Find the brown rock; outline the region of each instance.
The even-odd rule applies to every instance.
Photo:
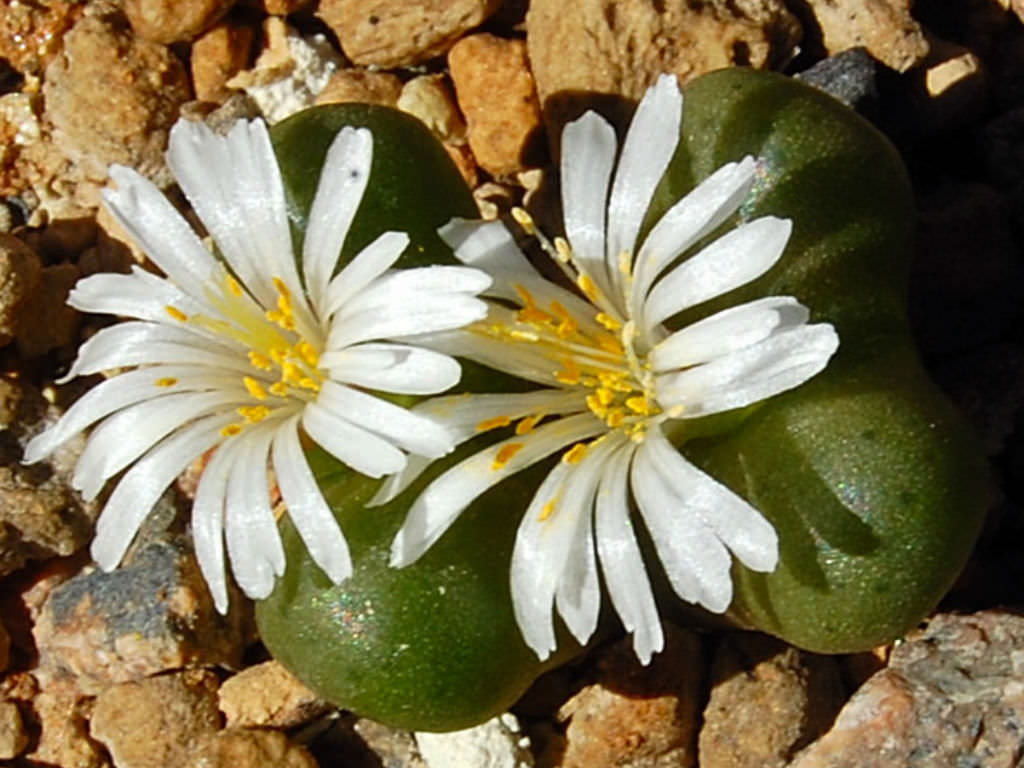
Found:
[[[171,180],[162,158],[169,129],[177,118],[180,107],[191,95],[186,71],[180,61],[165,47],[133,37],[130,29],[107,20],[87,15],[66,35],[64,53],[47,68],[44,90],[48,114],[54,125],[56,142],[63,152],[80,166],[81,172],[92,179],[105,180],[108,164],[119,163],[132,166],[162,186]]]
[[[695,765],[696,751],[695,746],[701,666],[700,642],[695,634],[666,625],[666,648],[645,667],[640,665],[628,640],[615,644],[597,659],[598,679],[564,704],[558,713],[559,720],[568,721],[565,733],[566,740],[561,768],[592,768],[596,766],[620,766],[624,768],[685,768]]]
[[[910,14],[911,0],[807,0],[807,4],[813,13],[821,31],[825,48],[830,55],[856,47],[865,47],[871,55],[891,68],[903,72],[921,62],[928,53],[929,47],[921,27]]]
[[[539,103],[527,60],[526,44],[518,40],[507,40],[481,33],[462,39],[450,50],[448,58],[459,104],[467,119],[469,143],[480,166],[493,175],[500,176],[512,174],[540,161],[539,147],[542,122]]]
[[[225,714],[227,727],[256,726],[278,728],[291,728],[305,723],[329,710],[331,706],[319,698],[276,661],[270,661],[247,668],[225,681],[219,690],[219,708]]]
[[[89,702],[72,684],[58,683],[47,686],[31,700],[32,711],[39,734],[38,740],[30,751],[23,756],[29,760],[29,765],[48,765],[79,768],[109,768],[110,764],[105,755],[103,748],[89,738],[87,726]]]
[[[831,658],[803,652],[772,638],[754,634],[728,636],[717,650],[712,668],[712,688],[699,738],[700,768],[782,768],[796,752],[827,730],[845,698],[836,664]]]
[[[347,57],[357,64],[387,67],[407,66],[441,55],[464,33],[480,24],[501,5],[501,0],[425,0],[416,4],[399,0],[321,0],[316,13],[336,34]]]
[[[0,15],[0,59],[6,59],[13,68],[23,73],[34,75],[39,75],[60,50],[64,33],[82,13],[82,3],[52,0],[46,3],[24,2],[3,2],[3,11]]]
[[[742,64],[760,68],[788,59],[801,34],[800,24],[780,0],[711,0],[706,2],[631,0],[581,0],[569,4],[559,0],[532,0],[527,17],[527,39],[531,64],[551,141],[560,136],[562,125],[593,106],[595,94],[611,95],[635,103],[660,73],[675,73],[682,83],[713,70]],[[620,105],[620,120],[628,115],[627,105]]]
[[[921,768],[966,765],[994,768],[1018,765],[1020,752],[1020,733],[1024,731],[1024,685],[1021,680],[1024,651],[1024,617],[998,611],[987,611],[965,616],[939,615],[894,648],[888,668],[873,676],[843,708],[831,730],[797,757],[789,768]]]
[[[16,330],[18,317],[22,307],[38,286],[42,269],[39,258],[35,252],[14,235],[0,234],[0,344],[8,343]]]
[[[351,68],[336,72],[316,98],[316,104],[360,102],[395,107],[402,91],[402,81],[394,74]]]
[[[442,141],[455,144],[464,143],[466,136],[466,126],[446,78],[443,74],[417,76],[403,85],[397,104],[399,109],[418,118],[422,122]]]
[[[4,625],[0,622],[0,672],[5,671],[10,661],[11,640]]]
[[[22,307],[16,333],[16,341],[19,353],[25,360],[38,357],[54,349],[70,345],[76,340],[80,319],[79,313],[66,304],[69,293],[81,275],[74,264],[59,264],[42,269],[37,289]]]
[[[280,16],[284,16],[303,9],[313,4],[313,0],[259,0],[257,4],[268,14]]]
[[[162,768],[185,764],[201,736],[215,732],[219,726],[219,715],[216,704],[218,678],[212,671],[194,670],[111,686],[97,696],[90,722],[90,735],[106,746],[118,768]]]
[[[246,639],[248,605],[235,594],[228,616],[218,615],[185,538],[166,533],[138,543],[120,567],[111,573],[88,570],[55,588],[50,595],[33,630],[39,654],[39,674],[58,678],[70,675],[84,692],[95,693],[114,683],[134,681],[165,671],[200,665],[238,666]],[[174,516],[173,504],[165,497],[150,516],[154,520],[164,513]]]
[[[230,728],[204,737],[186,762],[182,764],[182,768],[264,768],[269,765],[278,768],[318,768],[315,760],[305,748],[289,743],[287,737],[280,732]]]
[[[467,185],[472,189],[476,187],[479,182],[478,168],[472,152],[468,144],[462,143],[457,144],[445,143],[443,146],[456,166]]]
[[[196,98],[202,101],[221,102],[232,92],[227,86],[227,82],[249,64],[255,37],[255,30],[249,25],[237,20],[228,19],[215,25],[196,39],[192,46],[190,64]]]
[[[18,707],[13,701],[0,700],[0,759],[12,759],[21,754],[29,744],[29,737]]]
[[[138,37],[155,43],[166,44],[189,41],[210,28],[233,6],[236,0],[124,0],[124,12]]]

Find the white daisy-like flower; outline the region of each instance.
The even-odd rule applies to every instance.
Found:
[[[223,259],[215,257],[156,187],[131,169],[115,166],[109,171],[118,188],[104,191],[106,206],[167,278],[135,268],[131,274],[97,274],[77,282],[68,303],[79,310],[137,318],[102,330],[85,343],[66,378],[134,366],[98,385],[74,403],[57,424],[27,445],[25,462],[37,462],[97,421],[74,471],[73,484],[88,500],[97,496],[108,479],[128,468],[105,503],[90,552],[106,571],[115,568],[158,497],[192,460],[215,448],[200,478],[192,512],[192,529],[199,563],[219,611],[226,611],[225,540],[235,580],[250,598],[266,597],[286,564],[267,485],[270,465],[291,519],[315,561],[336,584],[349,577],[352,569],[348,546],[305,461],[300,432],[345,464],[364,475],[380,477],[403,469],[408,455],[440,457],[454,448],[454,436],[438,423],[378,397],[368,390],[419,395],[440,393],[460,380],[459,363],[445,354],[388,339],[454,328],[485,317],[486,305],[476,295],[491,283],[488,275],[465,266],[391,269],[410,240],[404,233],[385,232],[334,275],[339,255],[370,176],[373,146],[370,130],[345,127],[329,147],[308,220],[299,267],[290,233],[283,182],[264,122],[238,122],[224,138],[197,123],[179,121],[171,131],[168,164]]]
[[[780,258],[791,232],[791,222],[770,216],[745,222],[687,255],[736,213],[751,190],[757,163],[749,157],[722,167],[667,211],[638,245],[638,236],[652,196],[678,145],[683,100],[674,77],[664,76],[649,90],[639,105],[619,155],[612,126],[593,112],[568,125],[563,134],[561,172],[566,236],[546,248],[579,291],[579,295],[544,278],[528,263],[501,222],[453,221],[441,231],[462,262],[486,270],[493,278],[488,318],[463,330],[435,335],[433,346],[545,387],[523,394],[488,394],[434,398],[413,409],[444,421],[464,441],[483,431],[515,425],[513,434],[442,473],[418,496],[392,545],[392,566],[403,567],[417,560],[477,496],[507,477],[558,451],[562,456],[535,493],[518,530],[511,563],[511,587],[516,618],[527,643],[542,660],[556,648],[553,607],[576,638],[584,644],[596,628],[601,598],[598,562],[612,603],[644,664],[663,647],[662,627],[631,519],[632,508],[639,512],[674,591],[683,599],[722,613],[732,600],[731,554],[754,571],[771,572],[778,561],[777,537],[772,525],[749,503],[687,461],[666,435],[683,421],[741,408],[798,386],[822,370],[839,345],[830,324],[808,324],[809,311],[792,297],[772,296],[725,309],[680,330],[670,330],[663,321],[764,275]],[[400,492],[427,462],[417,458],[383,487],[380,502]],[[517,218],[531,232],[533,222],[521,211]]]

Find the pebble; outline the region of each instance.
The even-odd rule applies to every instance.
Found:
[[[743,633],[727,636],[716,650],[711,669],[711,691],[699,737],[700,768],[783,768],[795,752],[815,739],[828,729],[845,698],[837,665],[832,658],[804,652],[764,635]]]
[[[527,39],[530,60],[551,142],[558,140],[562,125],[593,106],[598,93],[602,104],[617,96],[622,103],[606,105],[617,113],[608,117],[624,125],[634,104],[661,73],[674,73],[684,82],[713,70],[740,64],[761,69],[789,58],[801,35],[800,24],[780,0],[766,0],[656,3],[649,0],[580,0],[570,3],[559,0],[532,0],[527,17]]]
[[[211,27],[234,5],[235,0],[124,0],[123,10],[136,34],[142,39],[162,44],[167,44],[190,41]]]
[[[15,339],[19,354],[26,360],[39,357],[55,349],[72,345],[77,340],[81,317],[77,311],[67,305],[68,294],[81,276],[75,264],[64,263],[43,268],[36,289],[22,307],[20,313],[22,321],[18,323]]]
[[[316,99],[317,104],[358,102],[396,107],[402,92],[402,82],[395,74],[351,68],[346,68],[334,73]]]
[[[136,38],[127,26],[94,16],[85,16],[64,37],[64,52],[48,66],[43,90],[48,115],[54,126],[54,140],[61,151],[89,178],[104,180],[110,163],[129,165],[161,186],[171,182],[163,157],[170,127],[177,119],[180,106],[192,96],[186,69],[168,48]]]
[[[416,732],[415,737],[421,756],[429,768],[450,768],[454,766],[472,766],[476,768],[533,768],[534,762],[529,747],[529,739],[523,737],[518,721],[514,715],[506,713],[472,728],[446,733]]]
[[[824,45],[829,54],[836,54],[852,48],[863,47],[875,58],[897,72],[904,72],[922,62],[929,52],[929,46],[923,30],[910,13],[913,0],[807,0],[807,6],[813,14],[820,29]]]
[[[224,101],[232,91],[227,85],[229,80],[248,66],[255,38],[255,30],[248,24],[230,18],[215,25],[197,38],[191,48],[190,65],[195,94],[198,100],[218,103]]]
[[[44,3],[30,2],[5,2],[0,17],[0,59],[5,59],[18,72],[33,75],[39,75],[60,50],[64,33],[82,13],[82,3],[62,0],[50,0]]]
[[[289,743],[285,734],[275,731],[230,728],[218,732],[204,735],[193,748],[180,768],[266,768],[270,766],[277,768],[318,768],[317,762],[304,747]]]
[[[258,4],[267,14],[279,16],[285,16],[305,8],[313,4],[313,0],[258,0]]]
[[[479,166],[494,176],[507,176],[543,162],[542,141],[542,119],[534,81],[530,73],[526,44],[520,40],[507,40],[488,34],[477,34],[463,38],[449,51],[448,60],[459,104],[467,120],[469,143]]]
[[[702,658],[700,641],[697,634],[665,624],[665,650],[654,656],[649,666],[642,666],[635,657],[631,640],[623,640],[599,653],[595,665],[597,680],[584,688],[558,710],[558,719],[566,724],[564,752],[559,768],[592,768],[596,766],[621,766],[625,768],[690,768],[696,765],[696,740],[701,694]]]
[[[38,729],[38,738],[23,757],[29,761],[28,765],[50,765],[68,768],[110,768],[111,764],[103,747],[89,737],[87,716],[89,708],[89,702],[71,681],[55,681],[36,694],[31,701],[31,710],[34,722]]]
[[[795,758],[789,768],[929,768],[933,766],[975,766],[987,768],[1011,768],[1019,764],[1024,717],[1024,617],[1001,611],[985,611],[970,615],[940,614],[893,649],[888,667],[871,678],[844,706],[831,730]]]
[[[10,661],[11,641],[6,629],[2,623],[0,623],[0,673],[6,670]]]
[[[29,743],[29,737],[19,708],[16,703],[6,700],[0,700],[0,759],[10,760],[21,754],[27,747]]]
[[[442,142],[456,144],[464,143],[466,139],[466,126],[447,79],[443,74],[420,75],[405,83],[396,104],[397,108],[416,117],[428,127]],[[499,109],[500,94],[492,93],[495,109]]]
[[[98,693],[111,684],[138,680],[165,671],[203,665],[239,666],[248,634],[248,604],[235,593],[228,616],[217,614],[193,555],[184,538],[169,533],[154,535],[147,542],[145,532],[119,568],[109,573],[89,568],[52,590],[32,631],[39,654],[39,672],[50,678],[73,677],[85,693]],[[151,525],[162,513],[173,517],[173,505],[165,496],[151,516]]]
[[[11,340],[16,332],[20,310],[38,287],[42,266],[36,253],[20,239],[10,234],[0,234],[0,345],[5,344]]]
[[[425,0],[416,4],[405,0],[320,0],[316,13],[336,34],[347,57],[358,65],[374,65],[386,68],[414,65],[445,53],[458,38],[484,21],[501,6],[501,0]]]
[[[214,732],[219,728],[219,715],[216,704],[217,676],[210,670],[193,670],[114,685],[105,690],[96,697],[90,721],[90,735],[107,748],[117,768],[163,768],[185,764],[201,735]]]
[[[228,727],[254,727],[291,728],[305,724],[330,710],[331,706],[318,697],[276,661],[267,661],[247,668],[227,679],[219,689],[219,708],[224,713]]]

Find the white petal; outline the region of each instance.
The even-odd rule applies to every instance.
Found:
[[[116,189],[103,189],[101,194],[109,210],[122,228],[160,269],[178,285],[193,296],[199,297],[217,268],[215,260],[186,221],[152,183],[133,170],[122,166],[114,165],[109,169],[110,178],[118,185]]]
[[[398,496],[405,490],[435,461],[431,458],[414,455],[408,455],[405,468],[386,477],[375,495],[367,502],[366,507],[380,506],[386,504]]]
[[[671,444],[659,430],[651,430],[645,443],[645,460],[649,462],[648,466],[659,474],[672,489],[674,494],[731,550],[742,563],[754,571],[772,572],[778,563],[778,540],[774,528],[758,511],[742,498],[688,462]]]
[[[615,132],[611,125],[595,112],[589,112],[564,127],[561,145],[561,170],[564,225],[576,261],[594,281],[605,296],[612,298],[605,256],[605,232],[606,208],[609,182],[617,148]]]
[[[131,274],[99,273],[80,279],[69,294],[67,303],[79,311],[130,317],[157,322],[166,322],[168,318],[166,307],[172,306],[188,315],[211,311],[208,307],[201,303],[169,281],[156,276],[134,266]]]
[[[376,308],[342,318],[336,315],[327,339],[327,349],[334,350],[365,341],[388,339],[457,328],[483,318],[487,311],[486,304],[481,300],[460,294],[423,297],[414,303],[389,312]]]
[[[728,232],[667,274],[651,291],[644,306],[644,323],[648,332],[657,324],[683,310],[724,294],[761,276],[776,263],[783,253],[792,228],[791,222],[773,217],[762,217]]]
[[[352,574],[352,564],[347,543],[311,472],[299,442],[297,428],[298,418],[294,417],[278,428],[274,438],[272,457],[278,484],[290,517],[313,559],[335,584],[339,584]]]
[[[661,651],[664,646],[664,636],[656,604],[630,518],[628,480],[634,447],[631,443],[619,446],[607,464],[596,500],[595,533],[597,551],[609,596],[626,630],[633,633],[634,651],[643,665],[649,664],[653,654]]]
[[[304,408],[302,425],[311,438],[336,458],[362,474],[372,477],[379,477],[401,470],[406,462],[405,455],[389,442],[341,417],[316,403],[311,403]]]
[[[782,329],[792,328],[806,323],[810,312],[794,298],[783,296],[772,296],[725,309],[674,333],[656,345],[646,358],[656,373],[702,364],[760,342]]]
[[[174,434],[153,448],[124,475],[110,496],[97,523],[96,535],[91,546],[92,556],[103,570],[109,571],[117,566],[138,530],[140,524],[169,485],[192,461],[221,440],[220,430],[232,420],[232,416],[216,415],[198,422]]]
[[[404,394],[432,394],[444,391],[458,383],[462,372],[459,364],[450,356],[415,346],[380,343],[367,343],[325,353],[320,358],[319,365],[326,370],[334,380],[380,391]]]
[[[377,397],[329,380],[324,383],[317,399],[317,405],[333,413],[336,417],[382,437],[392,444],[422,456],[437,458],[450,452],[455,446],[455,436],[444,428],[443,424]]]
[[[631,485],[641,513],[673,590],[683,599],[701,605],[714,612],[724,612],[732,599],[732,586],[730,574],[731,560],[725,547],[694,512],[689,499],[681,498],[651,464],[648,454],[649,436],[635,454],[631,475]]]
[[[616,170],[608,205],[608,230],[607,253],[612,280],[620,289],[624,282],[616,261],[620,253],[634,254],[637,236],[655,190],[665,172],[678,144],[683,107],[683,98],[675,76],[664,74],[646,91],[630,123]]]
[[[682,418],[693,418],[747,406],[798,386],[822,371],[838,347],[839,341],[834,329],[829,323],[801,326],[775,334],[759,343],[678,373],[659,376],[656,384],[659,400],[664,404],[679,404],[683,406]]]
[[[332,278],[327,289],[326,308],[321,316],[330,317],[391,267],[398,259],[409,242],[408,234],[396,232],[385,232],[364,248]]]
[[[310,296],[321,317],[325,316],[328,286],[353,219],[360,204],[369,178],[373,153],[372,133],[367,129],[346,126],[337,135],[328,149],[309,216],[303,248],[303,267]]]
[[[405,521],[392,543],[391,566],[403,567],[414,562],[439,538],[470,503],[494,485],[571,443],[589,438],[604,431],[606,426],[590,414],[586,413],[556,420],[522,436],[517,436],[490,446],[456,465],[434,480],[413,504]],[[496,462],[496,457],[514,443],[522,447],[504,463]]]
[[[396,311],[404,309],[408,303],[424,298],[439,297],[445,294],[478,294],[490,285],[491,279],[480,270],[464,267],[442,266],[432,266],[413,269],[395,270],[379,277],[357,296],[352,298],[339,313],[339,318],[371,310]]]
[[[229,441],[214,453],[204,468],[198,485],[192,509],[192,534],[196,555],[201,571],[213,597],[217,611],[223,615],[227,612],[228,604],[227,581],[225,569],[224,540],[224,511],[227,492],[228,475],[237,458],[238,441]]]

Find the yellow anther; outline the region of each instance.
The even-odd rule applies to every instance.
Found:
[[[281,381],[293,384],[298,384],[301,380],[303,378],[301,369],[294,363],[286,360],[282,365]]]
[[[626,399],[625,403],[627,407],[636,413],[642,415],[650,415],[652,411],[650,402],[646,396],[634,396]]]
[[[269,392],[274,395],[280,397],[286,396],[288,392],[288,388],[286,383],[282,381],[278,381],[269,387]]]
[[[541,338],[536,333],[517,329],[509,330],[508,332],[509,337],[521,341],[536,342]]]
[[[600,402],[595,394],[588,394],[585,399],[585,401],[589,409],[599,418],[604,418],[607,413],[607,407]]]
[[[599,298],[597,287],[592,278],[588,275],[584,273],[577,276],[577,285],[587,298],[596,303]]]
[[[321,389],[319,383],[310,377],[303,377],[298,381],[298,387],[317,392]]]
[[[597,337],[598,345],[604,350],[616,355],[624,355],[624,350],[619,340],[615,337],[609,334],[608,335],[602,334]]]
[[[545,323],[551,322],[553,318],[549,314],[534,306],[526,306],[517,313],[517,317],[521,322],[530,324]]]
[[[554,241],[555,250],[557,258],[564,263],[570,263],[572,256],[572,251],[570,246],[564,238],[560,237],[556,237]]]
[[[511,209],[511,214],[513,218],[523,229],[527,234],[532,236],[536,231],[535,223],[532,216],[523,208],[516,206]]]
[[[555,379],[561,383],[569,385],[575,385],[579,383],[581,376],[581,372],[575,361],[571,358],[565,358],[561,361],[563,369],[554,373]]]
[[[625,419],[625,411],[620,407],[612,409],[608,412],[606,420],[607,425],[612,428],[617,428],[622,425]]]
[[[619,330],[622,324],[618,319],[604,312],[599,312],[596,316],[596,321],[606,329],[613,332]]]
[[[242,406],[237,408],[236,412],[245,419],[246,422],[251,424],[258,423],[265,419],[271,412],[267,406],[259,405],[257,406]]]
[[[555,510],[555,501],[553,498],[543,505],[540,515],[538,517],[538,522],[544,522],[552,516]]]
[[[286,318],[290,318],[293,314],[290,296],[282,294],[278,297],[277,303],[278,311]]]
[[[521,300],[526,307],[532,307],[536,306],[536,301],[528,289],[524,286],[518,283],[514,284],[514,289]]]
[[[255,379],[247,376],[243,378],[243,382],[250,395],[259,400],[265,400],[268,396],[268,395],[262,384]]]
[[[615,393],[612,389],[605,387],[601,387],[596,390],[595,394],[598,401],[605,406],[611,405],[614,401],[615,397]]]
[[[305,340],[300,340],[295,347],[303,361],[312,367],[317,367],[319,360],[319,356],[316,350],[312,344]]]
[[[220,434],[224,437],[230,437],[239,434],[243,429],[243,425],[235,423],[237,424],[230,424],[224,427],[220,430]]]
[[[287,353],[287,349],[277,348],[270,349],[270,358],[278,365],[282,365],[286,359]]]
[[[284,298],[290,298],[291,292],[281,278],[275,276],[273,279],[273,283],[280,296]]]
[[[244,294],[241,286],[235,278],[230,275],[225,275],[225,284],[229,292],[236,297],[240,297]]]
[[[561,321],[556,331],[560,338],[567,338],[577,332],[577,324],[575,320],[566,308],[556,300],[551,301],[551,307],[555,314]]]
[[[248,354],[249,359],[251,364],[255,367],[262,370],[271,370],[273,363],[266,355],[251,350]]]
[[[524,447],[524,443],[508,443],[500,448],[496,454],[491,466],[492,470],[496,471],[501,469]]]
[[[562,457],[563,461],[570,464],[578,464],[583,458],[586,452],[587,446],[583,443],[577,443],[564,453]]]
[[[184,323],[188,321],[188,316],[183,312],[177,308],[171,305],[165,305],[165,311],[169,316],[178,321]]]
[[[511,418],[507,416],[499,416],[493,418],[481,421],[476,426],[476,431],[480,432],[484,432],[499,428],[505,427],[511,425]]]
[[[166,388],[174,386],[178,383],[178,379],[173,377],[163,377],[158,379],[154,381],[156,387]]]
[[[544,414],[539,413],[524,418],[518,422],[515,429],[515,433],[518,435],[522,435],[527,434],[533,430],[540,421],[544,418]]]

